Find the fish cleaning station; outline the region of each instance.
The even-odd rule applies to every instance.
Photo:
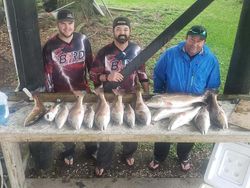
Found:
[[[4,0],[7,23],[9,28],[12,48],[17,73],[19,81],[19,85],[16,92],[8,93],[8,100],[10,112],[7,122],[8,126],[1,126],[0,130],[1,146],[5,161],[11,186],[13,188],[27,188],[27,183],[25,177],[26,164],[23,159],[20,149],[20,143],[37,142],[189,142],[212,143],[250,143],[250,47],[249,43],[250,39],[250,0],[244,0],[233,51],[224,91],[223,94],[218,95],[218,100],[220,104],[218,108],[222,108],[227,118],[226,127],[220,128],[212,125],[206,133],[200,131],[194,126],[190,126],[186,125],[178,128],[167,128],[169,121],[165,119],[153,122],[146,126],[134,126],[132,129],[125,125],[119,126],[110,126],[103,130],[83,128],[75,130],[66,126],[58,128],[55,124],[47,121],[43,118],[38,119],[34,122],[24,123],[34,107],[34,103],[22,90],[26,87],[30,92],[42,86],[44,81],[43,66],[35,1],[27,0]],[[197,0],[145,48],[138,56],[133,59],[133,63],[128,64],[122,71],[122,75],[126,77],[136,70],[158,51],[162,47],[213,2],[213,0]],[[76,101],[76,97],[70,93],[33,93],[33,98],[37,97],[36,104],[54,103],[59,99],[71,105]],[[97,98],[95,94],[86,94],[83,98],[83,103],[97,103]],[[127,103],[131,102],[136,98],[134,94],[126,94],[123,98],[123,103]],[[143,99],[148,106],[155,96],[151,94],[142,94]],[[115,95],[111,94],[105,93],[105,99],[111,103],[115,100]],[[110,83],[108,87],[113,88],[117,87],[117,83]],[[247,159],[250,161],[250,155]]]

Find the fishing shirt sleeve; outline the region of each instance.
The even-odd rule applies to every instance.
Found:
[[[93,56],[91,46],[89,40],[86,38],[84,41],[84,45],[86,50],[85,55],[86,53],[86,58],[85,60],[88,73],[89,72],[93,63]]]
[[[51,52],[48,48],[48,44],[47,42],[43,48],[42,54],[43,58],[44,68],[45,84],[45,88],[47,92],[54,92],[54,86],[52,78],[53,66],[52,64],[53,62],[51,54]]]
[[[95,87],[97,87],[101,85],[102,83],[99,78],[101,74],[105,74],[105,55],[104,50],[100,50],[94,60],[90,70],[90,78],[93,82]]]

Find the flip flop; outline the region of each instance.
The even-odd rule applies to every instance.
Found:
[[[183,160],[185,161],[181,161],[180,164],[181,170],[184,172],[188,172],[192,167],[192,165],[189,160]]]
[[[104,171],[104,168],[102,168],[96,167],[95,170],[95,174],[97,177],[101,177],[104,173],[105,169]]]
[[[64,163],[69,166],[72,166],[74,162],[73,156],[71,155],[68,156],[64,158]]]
[[[131,167],[134,165],[135,161],[136,160],[132,157],[129,157],[125,159],[126,164]]]
[[[155,170],[159,168],[160,166],[159,161],[155,160],[152,160],[149,164],[148,166],[150,170]]]

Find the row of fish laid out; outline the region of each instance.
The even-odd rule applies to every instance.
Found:
[[[96,104],[84,104],[82,103],[84,96],[83,92],[77,91],[73,92],[77,98],[76,103],[69,109],[66,104],[63,103],[57,104],[47,112],[43,105],[35,95],[34,97],[35,105],[32,111],[25,120],[24,126],[30,125],[37,121],[42,115],[48,121],[55,121],[58,128],[62,128],[66,121],[73,129],[80,129],[83,124],[86,127],[91,128],[94,126],[101,130],[105,130],[111,121],[115,125],[120,125],[124,123],[130,127],[134,127],[135,123],[142,125],[149,125],[151,122],[151,112],[153,112],[152,121],[159,121],[166,118],[170,119],[168,126],[168,130],[173,130],[183,125],[193,123],[198,127],[202,134],[206,134],[211,124],[217,125],[220,128],[224,129],[228,128],[227,118],[225,113],[221,106],[218,104],[217,95],[211,92],[208,92],[203,95],[198,96],[179,94],[163,94],[155,95],[144,103],[141,92],[138,90],[136,93],[136,99],[132,109],[130,104],[124,105],[122,101],[123,95],[124,93],[119,90],[113,90],[116,97],[111,106],[106,100],[102,88],[98,88],[93,91],[100,98]]]
[[[212,92],[207,92],[203,95],[199,96],[176,94],[162,94],[156,95],[146,102],[147,105],[155,110],[152,117],[152,121],[158,121],[167,118],[169,118],[168,130],[173,130],[177,128],[186,124],[193,124],[199,129],[202,134],[206,134],[208,131],[211,124],[216,126],[222,129],[228,129],[228,124],[227,117],[224,111],[217,101],[217,95]]]
[[[83,92],[77,91],[73,92],[77,99],[76,103],[70,108],[64,103],[55,104],[48,112],[37,96],[33,96],[35,104],[31,112],[26,118],[24,122],[24,126],[28,126],[33,124],[40,118],[44,116],[45,120],[50,122],[54,121],[56,125],[59,129],[63,127],[66,122],[74,129],[79,130],[83,124],[86,128],[91,128],[94,126],[101,130],[105,130],[111,121],[115,125],[120,125],[124,123],[130,127],[134,127],[136,122],[141,125],[149,125],[151,122],[151,113],[149,109],[145,104],[142,98],[142,93],[138,90],[136,94],[136,101],[135,106],[133,109],[130,104],[126,104],[125,107],[122,101],[123,92],[119,90],[113,90],[116,96],[115,99],[111,105],[106,101],[103,90],[102,88],[98,88],[93,91],[98,96],[99,100],[96,104],[90,104],[82,103],[84,96]]]

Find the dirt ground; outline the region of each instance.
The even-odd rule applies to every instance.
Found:
[[[211,146],[202,148],[196,147],[193,151],[191,156],[193,165],[193,167],[191,171],[187,173],[182,172],[176,159],[175,149],[173,147],[170,154],[166,161],[161,165],[160,169],[154,171],[150,171],[147,166],[152,158],[153,150],[153,143],[140,143],[137,151],[134,156],[136,161],[134,167],[129,167],[122,162],[120,154],[121,152],[121,143],[116,143],[116,151],[113,157],[113,163],[111,169],[105,173],[104,177],[111,177],[115,178],[122,177],[203,177],[208,161],[209,156],[211,152]],[[35,170],[31,158],[28,163],[29,164],[26,173],[26,177],[42,177],[40,178],[49,177],[63,177],[66,182],[71,178],[94,177],[94,171],[95,161],[86,157],[84,153],[84,143],[77,143],[77,150],[74,165],[71,167],[65,166],[63,162],[59,159],[58,155],[63,148],[61,144],[55,144],[55,156],[52,168],[45,172]],[[12,91],[17,87],[18,82],[13,58],[6,23],[0,27],[0,91],[10,90]],[[112,41],[112,27],[100,27],[100,24],[94,20],[85,24],[84,27],[78,27],[78,30],[89,36],[92,45],[94,53],[102,46]],[[54,21],[48,17],[39,18],[40,36],[42,46],[56,31]]]
[[[116,143],[116,148],[113,157],[113,162],[111,168],[107,170],[103,177],[121,178],[124,177],[155,177],[159,178],[164,177],[175,177],[173,178],[182,177],[195,177],[202,178],[205,172],[211,150],[211,147],[206,147],[202,149],[195,147],[192,152],[191,156],[193,168],[187,173],[181,171],[176,157],[175,150],[175,144],[173,144],[170,153],[168,157],[161,165],[159,169],[153,171],[148,169],[148,163],[152,160],[153,150],[153,143],[139,143],[138,149],[134,155],[135,160],[135,164],[132,168],[126,165],[121,158],[122,147],[121,143]],[[34,165],[31,158],[29,161],[29,167],[26,172],[26,176],[31,178],[34,177],[46,178],[44,177],[56,178],[63,177],[64,181],[68,181],[72,178],[89,178],[94,177],[95,159],[87,157],[84,151],[84,143],[77,143],[76,154],[73,166],[66,166],[59,156],[63,148],[62,144],[58,143],[54,145],[55,156],[51,170],[41,171],[34,169]]]

